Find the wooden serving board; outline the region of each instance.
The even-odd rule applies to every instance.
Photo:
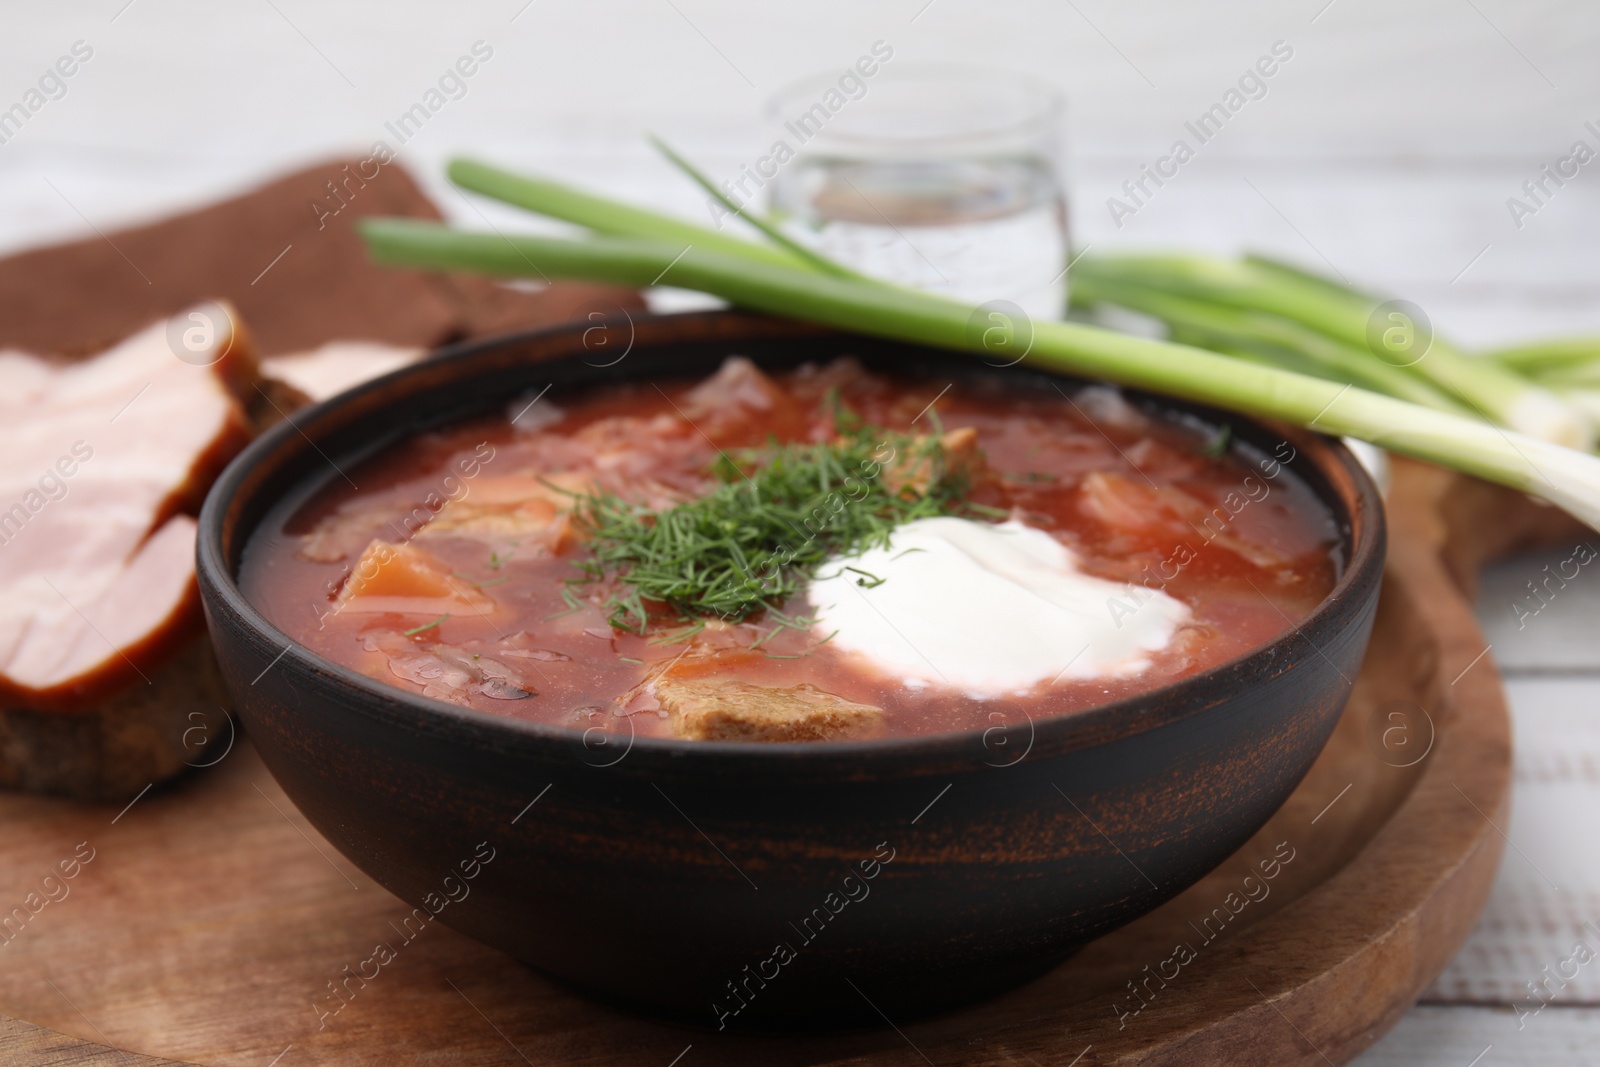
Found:
[[[1567,520],[1522,498],[1415,464],[1396,465],[1389,569],[1371,649],[1337,732],[1299,789],[1261,832],[1222,867],[1151,915],[1094,943],[1048,976],[995,1000],[945,1017],[844,1036],[773,1039],[686,1029],[622,1013],[572,994],[504,956],[437,925],[402,946],[395,924],[410,909],[353,868],[304,823],[243,738],[217,764],[144,796],[125,810],[16,795],[0,796],[0,909],[22,908],[26,918],[0,951],[0,1056],[5,1062],[70,1064],[188,1062],[210,1065],[393,1064],[787,1064],[1320,1064],[1346,1062],[1391,1026],[1453,955],[1484,905],[1502,849],[1510,779],[1510,731],[1504,695],[1461,586],[1488,557],[1566,530]],[[399,946],[398,955],[331,1017],[329,985],[370,957],[378,942]],[[1261,859],[1294,853],[1270,882],[1244,880]],[[61,862],[94,855],[62,880]]]
[[[656,1024],[589,1002],[439,925],[428,927],[321,1029],[314,1005],[328,1006],[328,985],[399,937],[390,925],[409,909],[344,862],[299,816],[242,739],[215,765],[148,792],[126,810],[0,793],[0,1063],[213,1065],[619,1063],[660,1067],[747,1063],[1060,1064],[1321,1064],[1349,1059],[1393,1023],[1455,951],[1484,903],[1500,851],[1509,779],[1509,731],[1502,691],[1462,593],[1486,559],[1568,527],[1520,497],[1419,466],[1397,471],[1390,573],[1373,645],[1343,723],[1301,788],[1241,854],[1161,910],[1099,941],[1037,983],[952,1016],[867,1033],[806,1040],[741,1038]],[[349,336],[420,345],[560,320],[594,306],[638,306],[637,294],[568,285],[522,295],[475,280],[377,270],[368,263],[348,222],[364,212],[438,216],[398,164],[322,233],[303,206],[343,169],[335,160],[233,200],[147,227],[0,260],[0,341],[52,353],[84,351],[201,298],[230,297],[242,310],[268,353]],[[1264,897],[1216,920],[1252,865],[1282,841],[1295,851]],[[1163,987],[1159,978],[1180,940],[1199,949]],[[1148,981],[1154,993],[1135,1015],[1126,983]],[[123,252],[146,266],[151,285],[126,270]],[[207,752],[222,751],[227,738],[207,735]]]

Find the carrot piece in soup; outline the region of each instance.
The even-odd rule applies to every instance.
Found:
[[[362,555],[338,598],[342,609],[348,611],[429,614],[483,615],[492,612],[496,605],[492,597],[451,573],[444,564],[431,554],[410,544],[396,545],[374,540]]]

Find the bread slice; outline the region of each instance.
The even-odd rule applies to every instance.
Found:
[[[0,786],[85,800],[122,802],[133,799],[149,786],[193,767],[211,766],[225,757],[235,739],[227,694],[208,638],[201,634],[149,676],[149,684],[139,682],[81,712],[65,713],[15,708],[0,710]]]
[[[229,308],[207,303],[151,326],[98,356],[76,363],[52,362],[18,353],[0,353],[0,418],[7,446],[0,458],[0,783],[100,800],[120,797],[180,770],[197,758],[194,711],[215,720],[225,702],[204,636],[193,566],[196,526],[193,514],[222,468],[250,438],[250,424],[238,394],[255,389],[255,356]]]
[[[787,688],[756,685],[737,681],[703,682],[662,679],[654,684],[655,696],[662,708],[669,713],[676,737],[694,740],[789,742],[867,737],[882,731],[883,715],[882,709],[848,700],[807,683]]]

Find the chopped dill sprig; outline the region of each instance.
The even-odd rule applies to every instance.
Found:
[[[863,429],[864,423],[860,416],[843,401],[840,389],[836,386],[832,386],[827,390],[824,400],[824,407],[832,418],[835,433],[842,436],[857,434]]]
[[[570,584],[564,584],[560,588],[560,593],[567,606],[567,610],[555,613],[546,617],[545,622],[573,614],[583,609],[586,605],[577,595]]]
[[[875,588],[883,584],[887,579],[856,567],[846,566],[844,570],[860,575],[856,580],[856,584],[868,589]]]
[[[826,443],[776,443],[719,457],[712,469],[720,483],[706,496],[657,512],[605,493],[580,498],[574,515],[588,533],[592,555],[576,564],[584,573],[574,584],[619,579],[605,606],[612,627],[643,634],[655,618],[740,620],[766,610],[783,628],[800,628],[799,621],[773,615],[778,607],[797,594],[827,557],[886,546],[893,528],[918,518],[979,510],[965,500],[967,474],[948,465],[938,437],[893,433],[866,424],[835,399],[831,410],[840,438]]]
[[[687,642],[697,636],[705,630],[707,623],[704,618],[695,620],[679,629],[666,632],[651,641],[651,644],[666,646]]]
[[[786,630],[802,632],[809,630],[817,621],[812,617],[805,615],[788,615],[775,606],[768,605],[765,613],[767,618],[774,622],[773,627],[759,636],[748,648],[753,652]]]
[[[450,614],[447,613],[430,622],[411,629],[405,630],[402,635],[409,637],[419,634],[437,627],[450,618]]]
[[[1198,448],[1201,455],[1210,459],[1219,459],[1228,452],[1232,441],[1233,431],[1231,424],[1223,424],[1215,436],[1208,440]]]

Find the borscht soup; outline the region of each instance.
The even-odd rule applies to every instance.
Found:
[[[618,382],[564,395],[530,394],[493,413],[413,436],[335,474],[260,525],[243,552],[240,586],[273,623],[321,656],[396,688],[487,713],[587,731],[708,741],[825,741],[945,733],[1067,713],[1137,694],[1225,663],[1290,631],[1329,595],[1344,564],[1335,516],[1291,469],[1296,450],[1234,441],[1228,428],[1140,406],[1110,387],[995,374],[952,382],[871,372],[849,357],[776,372],[734,356],[703,381]]]

